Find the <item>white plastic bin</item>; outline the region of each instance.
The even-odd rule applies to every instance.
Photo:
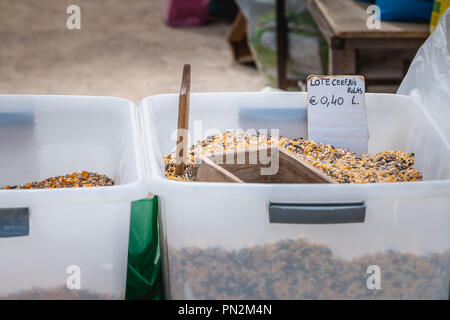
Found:
[[[115,179],[116,185],[108,187],[26,190],[0,190],[0,298],[27,299],[59,299],[63,298],[100,299],[124,299],[125,291],[131,201],[145,197],[147,192],[143,178],[137,121],[135,104],[123,99],[107,97],[53,96],[26,96],[3,95],[0,99],[0,186],[17,185],[84,170],[105,174]]]
[[[162,155],[174,151],[178,95],[163,95],[146,98],[141,102],[142,122],[147,148],[146,155],[151,173],[149,183],[152,192],[159,196],[166,278],[170,298],[177,299],[448,299],[450,274],[450,142],[445,139],[421,105],[408,96],[384,94],[366,94],[369,131],[369,153],[387,150],[401,150],[416,154],[416,168],[422,172],[425,181],[411,183],[357,184],[248,184],[185,182],[177,182],[165,179]],[[191,99],[190,122],[190,134],[194,136],[194,129],[202,126],[202,133],[190,141],[206,137],[210,128],[222,129],[280,129],[280,134],[289,137],[306,136],[306,93],[228,93],[192,94]],[[305,205],[312,205],[321,213],[344,213],[342,220],[306,224],[297,218],[306,212]],[[279,215],[280,207],[288,203],[287,216]],[[352,214],[360,215],[352,220]],[[342,212],[342,205],[348,207]]]

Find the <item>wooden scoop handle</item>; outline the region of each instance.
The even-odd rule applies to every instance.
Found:
[[[176,157],[176,162],[175,175],[182,175],[184,171],[184,164],[187,157],[187,153],[188,145],[187,147],[188,137],[189,111],[190,95],[191,70],[191,66],[189,64],[185,64],[183,70],[182,80],[179,98],[178,121],[177,134]]]

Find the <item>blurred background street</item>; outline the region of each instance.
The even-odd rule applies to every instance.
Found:
[[[211,20],[203,27],[172,28],[165,24],[162,11],[162,2],[158,0],[135,0],[131,1],[113,0],[96,1],[80,0],[75,1],[59,0],[0,0],[0,94],[50,94],[103,95],[124,97],[136,102],[146,96],[163,93],[174,93],[179,91],[183,63],[192,64],[192,92],[219,91],[254,91],[264,88],[264,81],[255,68],[234,63],[229,46],[225,39],[231,24],[220,20]],[[81,30],[70,30],[66,29],[67,8],[72,3],[81,7]]]

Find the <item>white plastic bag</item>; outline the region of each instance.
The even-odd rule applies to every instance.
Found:
[[[410,95],[419,101],[423,106],[426,112],[430,117],[445,139],[443,141],[449,141],[450,135],[450,9],[448,9],[441,18],[436,30],[429,37],[419,50],[412,63],[401,85],[398,90],[397,94]]]

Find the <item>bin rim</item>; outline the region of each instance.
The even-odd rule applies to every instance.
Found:
[[[178,96],[178,94],[162,94],[147,97],[141,100],[139,106],[142,133],[144,137],[145,159],[147,169],[146,182],[151,192],[159,196],[197,199],[201,197],[215,199],[238,199],[274,201],[297,201],[310,202],[325,201],[321,193],[327,192],[326,202],[338,202],[374,200],[393,200],[403,198],[427,198],[450,197],[450,180],[435,180],[411,182],[380,183],[368,184],[264,184],[260,183],[234,184],[230,188],[230,183],[198,182],[185,182],[169,180],[165,178],[157,165],[159,161],[156,157],[153,137],[150,133],[149,124],[150,116],[146,110],[150,101],[155,99]],[[306,96],[306,92],[209,92],[207,93],[191,93],[192,97],[208,96],[225,94],[230,95],[291,95]],[[383,96],[399,97],[414,100],[424,112],[423,106],[411,96],[385,93],[366,93],[366,96]]]
[[[15,98],[33,97],[36,98],[43,97],[53,99],[74,98],[82,100],[93,100],[108,99],[121,101],[124,106],[115,106],[118,108],[129,108],[135,154],[137,180],[128,183],[104,187],[74,188],[34,189],[8,190],[4,189],[0,189],[0,208],[8,208],[47,205],[74,204],[92,204],[113,203],[138,200],[144,198],[148,194],[146,184],[142,148],[142,139],[139,129],[139,121],[137,111],[137,106],[130,100],[123,98],[111,96],[70,95],[45,95],[23,94],[0,94],[0,99],[3,97]]]

